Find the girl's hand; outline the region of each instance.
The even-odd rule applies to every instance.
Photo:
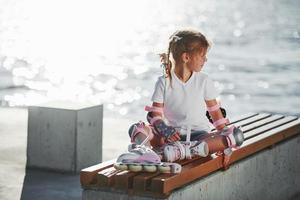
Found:
[[[171,126],[169,126],[161,119],[157,119],[153,124],[153,126],[156,132],[161,136],[168,142],[173,142],[179,140],[180,138],[179,132],[177,132],[175,128]]]
[[[177,131],[176,133],[167,138],[166,139],[167,143],[172,143],[177,141],[180,140],[180,135]]]

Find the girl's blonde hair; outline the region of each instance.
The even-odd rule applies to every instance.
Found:
[[[191,55],[193,55],[197,52],[201,51],[205,52],[206,51],[210,48],[211,44],[207,39],[201,32],[189,29],[185,29],[183,30],[179,30],[174,33],[170,36],[169,41],[168,51],[166,55],[165,54],[166,73],[166,77],[169,77],[171,82],[172,77],[171,76],[172,63],[170,57],[171,55],[175,63],[179,63],[183,61],[181,57],[183,53],[187,53]]]

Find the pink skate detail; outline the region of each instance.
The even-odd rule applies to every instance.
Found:
[[[143,163],[147,162],[154,163],[160,163],[161,161],[159,156],[158,155],[146,153],[135,160],[134,161],[134,162]]]
[[[157,112],[161,114],[163,113],[163,108],[162,107],[150,106],[145,106],[145,110],[149,112]]]
[[[207,107],[207,111],[209,112],[213,112],[219,109],[220,109],[220,105],[218,102],[216,105],[209,107]]]
[[[229,123],[229,120],[225,118],[221,118],[223,119],[220,119],[214,122],[213,125],[216,127],[223,124]]]
[[[131,142],[133,143],[135,140],[136,135],[139,133],[141,133],[145,135],[146,137],[150,135],[149,140],[149,141],[153,139],[154,136],[150,127],[146,127],[146,125],[142,122],[140,121],[138,125],[135,125],[135,127],[131,136]],[[148,129],[148,133],[146,130],[144,129]]]

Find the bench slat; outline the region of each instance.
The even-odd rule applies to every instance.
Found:
[[[98,172],[97,178],[98,182],[97,180],[97,185],[100,187],[109,187],[113,185],[114,185],[114,175],[120,172],[121,171],[114,168],[115,167],[112,167],[108,168]]]
[[[255,142],[257,142],[266,138],[272,136],[276,134],[279,135],[281,140],[285,139],[295,134],[300,133],[300,119],[293,120],[292,121],[293,117],[287,117],[284,119],[288,119],[292,120],[287,122],[287,123],[282,124],[282,125],[277,127],[262,134],[256,136],[250,139],[246,140],[242,146],[245,147]],[[274,140],[273,139],[274,143],[276,143],[279,141],[277,137],[276,139],[278,140]]]
[[[133,182],[133,191],[137,192],[142,191],[146,191],[148,187],[149,188],[151,181],[151,179],[161,174],[160,172],[157,172],[153,173],[143,173],[139,175],[134,177]]]
[[[256,122],[269,117],[271,116],[271,114],[263,113],[262,113],[247,119],[234,123],[233,124],[238,127],[239,126],[240,126],[244,127]]]
[[[127,171],[123,171],[114,175],[114,178],[115,182],[114,186],[116,189],[127,190],[132,189],[133,185],[133,178],[141,173],[142,172],[133,172]]]
[[[116,159],[114,159],[95,165],[92,166],[81,170],[80,175],[80,182],[82,186],[89,186],[97,183],[97,173],[102,170],[111,167],[116,161]]]
[[[232,118],[230,123],[229,124],[237,123],[241,121],[246,120],[255,116],[260,115],[257,113],[247,113],[249,114],[240,115],[242,116]]]
[[[288,117],[282,118],[278,120],[271,122],[273,123],[266,124],[251,131],[244,133],[244,136],[246,140],[247,140],[255,136],[270,130],[278,127],[293,121],[298,119],[297,118],[297,117],[290,116]]]
[[[242,127],[242,129],[244,133],[245,135],[245,133],[250,131],[254,129],[256,129],[260,127],[278,120],[284,118],[284,116],[280,115],[272,115],[272,116],[260,120],[245,127]]]
[[[148,191],[151,185],[151,179],[159,175],[161,175],[162,174],[158,172],[156,173],[143,173],[139,175],[134,177],[133,180],[133,191],[135,192]],[[195,161],[196,160],[201,159],[201,157],[197,156],[196,156],[191,159],[186,159],[178,161],[176,162],[180,164],[181,164],[182,167],[190,163]],[[169,174],[168,177],[171,176],[175,175],[173,174]]]
[[[176,174],[171,176],[167,174],[163,174],[152,179],[151,182],[151,190],[152,192],[161,193],[169,193],[170,191],[187,183],[191,181],[188,180],[192,180],[197,179],[194,177],[199,177],[207,173],[211,168],[220,167],[213,165],[207,166],[207,163],[211,163],[209,162],[215,158],[213,158],[209,156],[208,157],[202,158],[183,166],[182,170],[180,174]],[[194,168],[199,168],[200,165],[202,170],[194,170]],[[213,163],[217,165],[219,164],[217,163]]]

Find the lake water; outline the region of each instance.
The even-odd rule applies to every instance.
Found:
[[[151,103],[150,99],[157,77],[162,74],[157,54],[166,49],[169,35],[179,28],[190,27],[201,30],[213,41],[213,46],[209,53],[207,62],[204,69],[214,80],[221,93],[221,102],[231,117],[250,112],[270,112],[296,115],[300,114],[300,2],[296,0],[237,1],[213,0],[185,0],[180,2],[155,0],[109,1],[68,1],[0,0],[0,106],[27,106],[55,99],[97,103],[105,103],[105,117],[125,118],[134,120],[145,119],[144,106]]]

